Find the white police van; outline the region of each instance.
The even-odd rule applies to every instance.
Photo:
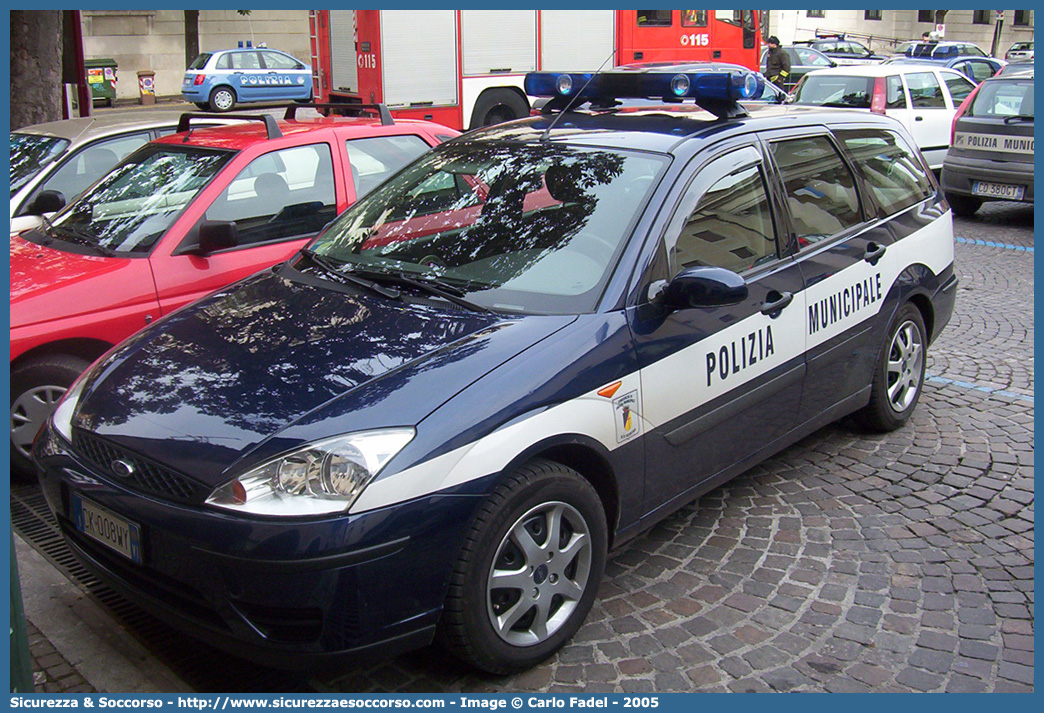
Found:
[[[873,114],[774,106],[749,113],[736,101],[760,94],[759,80],[749,72],[686,73],[667,70],[591,74],[537,73],[526,78],[527,95],[551,97],[542,115],[479,130],[442,144],[356,202],[297,256],[159,321],[109,353],[73,386],[34,448],[43,488],[73,551],[101,577],[147,608],[216,646],[268,664],[304,668],[332,655],[367,660],[440,640],[453,654],[489,672],[508,672],[534,665],[559,649],[583,624],[602,578],[607,553],[699,496],[833,420],[852,414],[867,427],[887,431],[907,423],[924,386],[926,349],[951,317],[956,290],[951,213],[910,135],[896,122]],[[667,97],[665,106],[620,108],[618,98]],[[115,540],[89,524],[114,522]]]

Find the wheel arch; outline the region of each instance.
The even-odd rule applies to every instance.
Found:
[[[28,362],[44,357],[60,355],[66,355],[80,358],[88,362],[93,362],[114,346],[102,340],[83,337],[64,339],[37,346],[21,354],[11,362],[10,366],[12,370]]]
[[[487,100],[494,101],[498,95],[516,98],[523,103],[527,110],[531,109],[528,97],[520,88],[513,86],[508,85],[504,86],[489,87],[481,91],[476,98],[472,108],[471,116],[468,126],[471,129],[482,127],[481,118],[479,115],[479,111]]]
[[[563,434],[532,445],[513,458],[502,471],[502,475],[506,476],[522,465],[536,459],[542,459],[554,462],[574,470],[593,487],[602,503],[607,525],[608,547],[612,548],[620,516],[620,500],[618,480],[610,462],[608,450],[602,444],[590,437],[578,434]]]

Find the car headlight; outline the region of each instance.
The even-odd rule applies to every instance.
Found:
[[[55,431],[70,444],[72,443],[72,420],[86,381],[86,371],[71,386],[66,392],[52,416],[52,421]]]
[[[206,500],[207,504],[234,511],[269,516],[305,516],[346,511],[390,459],[409,443],[415,434],[414,428],[394,428],[348,434],[310,444],[262,464],[216,489]]]

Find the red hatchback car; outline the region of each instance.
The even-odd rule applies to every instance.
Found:
[[[34,436],[69,385],[94,359],[147,324],[200,297],[291,256],[356,199],[429,148],[459,133],[441,125],[418,121],[393,121],[385,108],[377,106],[378,117],[298,119],[292,106],[282,121],[266,115],[241,115],[242,125],[192,129],[192,119],[204,115],[185,115],[178,133],[156,139],[127,157],[83,195],[39,228],[12,237],[10,249],[11,309],[11,437],[13,470],[30,472],[29,450]]]

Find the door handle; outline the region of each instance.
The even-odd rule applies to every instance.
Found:
[[[761,313],[769,316],[774,319],[779,316],[780,312],[793,301],[793,293],[787,292],[780,293],[774,290],[768,293],[767,299],[772,301],[766,301],[760,309]]]
[[[876,265],[877,261],[883,256],[886,251],[886,246],[877,244],[874,242],[869,242],[863,259],[872,265]]]
[[[915,116],[914,120],[918,122],[923,121],[923,116]]]

